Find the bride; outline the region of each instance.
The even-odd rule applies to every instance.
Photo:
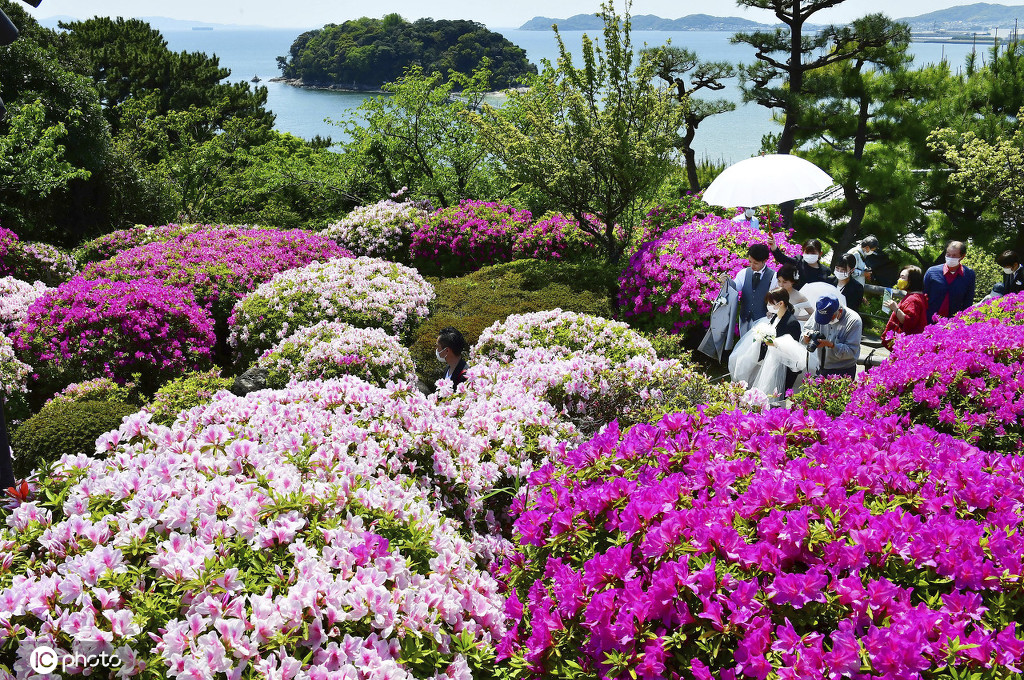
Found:
[[[729,359],[730,376],[734,382],[745,381],[748,387],[759,389],[771,398],[778,399],[784,398],[786,391],[792,388],[798,375],[807,368],[808,353],[799,341],[802,325],[795,316],[795,311],[788,292],[780,287],[770,291],[766,297],[768,316],[757,322],[737,343]]]

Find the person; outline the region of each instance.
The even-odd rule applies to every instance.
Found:
[[[886,308],[892,313],[882,334],[882,346],[891,351],[894,345],[896,337],[901,334],[914,334],[922,332],[926,326],[928,319],[927,315],[928,303],[927,299],[923,292],[923,273],[919,267],[909,265],[902,270],[895,287],[907,293],[906,297],[898,302],[894,299],[887,301]]]
[[[732,220],[734,222],[741,223],[748,222],[751,227],[760,230],[759,220],[755,214],[753,207],[744,207],[743,212],[736,215]]]
[[[799,341],[802,329],[802,325],[795,315],[795,309],[791,303],[789,293],[781,286],[770,291],[767,297],[768,317],[769,323],[776,329],[776,338],[786,335],[790,337],[795,341]],[[784,383],[784,390],[792,390],[799,372],[787,366]],[[764,362],[768,357],[769,345],[764,345],[759,358]]]
[[[879,249],[879,242],[876,236],[868,236],[861,240],[859,244],[850,249],[846,254],[851,255],[855,258],[855,265],[853,274],[853,278],[862,286],[867,282],[870,275],[868,271],[869,267],[867,260],[870,257]]]
[[[798,290],[808,283],[824,281],[828,273],[826,268],[820,261],[824,248],[818,239],[810,239],[803,245],[803,255],[799,258],[790,257],[777,246],[772,252],[778,262],[782,265],[790,264],[797,268],[799,278],[795,285]]]
[[[799,281],[799,273],[796,267],[790,264],[781,266],[777,274],[778,285],[785,290],[789,297],[789,303],[793,307],[795,317],[799,323],[805,322],[814,312],[813,306],[808,299],[798,290],[796,285]]]
[[[1021,267],[1020,258],[1014,250],[1007,250],[997,256],[996,263],[1002,268],[1003,280],[995,285],[989,295],[985,298],[985,302],[1002,296],[1024,292],[1024,267]]]
[[[961,263],[967,251],[966,244],[960,241],[950,241],[946,247],[944,264],[931,266],[923,276],[923,291],[928,300],[927,319],[931,322],[936,316],[946,318],[951,317],[973,304],[975,293],[975,272]]]
[[[859,313],[864,299],[864,285],[858,282],[854,276],[856,268],[856,257],[848,253],[841,256],[835,264],[833,269],[834,275],[828,279],[828,283],[835,285],[844,296],[847,308]]]
[[[467,361],[462,357],[468,349],[468,345],[460,331],[449,325],[441,330],[436,343],[435,354],[438,360],[446,364],[447,369],[443,379],[452,381],[453,390],[461,384],[466,381]]]
[[[794,317],[788,294],[782,287],[776,287],[766,295],[767,317],[758,321],[748,333],[740,339],[729,361],[730,376],[734,382],[743,381],[750,387],[759,389],[766,394],[777,399],[795,384],[796,379],[807,363],[807,353],[799,343],[801,325]]]
[[[841,376],[856,377],[857,363],[860,354],[863,326],[861,318],[857,313],[844,307],[838,298],[830,295],[819,299],[816,305],[815,315],[804,324],[801,342],[807,346],[808,351],[818,352],[819,364],[818,374],[822,376]]]
[[[765,299],[768,292],[777,286],[776,274],[774,270],[766,266],[770,255],[768,246],[756,242],[748,248],[748,267],[744,268],[732,279],[739,293],[739,336],[743,335],[752,327],[753,322],[766,316],[767,310]],[[723,274],[722,278],[723,284],[729,280],[728,274]]]

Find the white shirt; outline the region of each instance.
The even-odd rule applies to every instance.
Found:
[[[749,222],[751,227],[755,229],[760,229],[759,224],[759,218],[755,215],[749,219],[742,213],[733,218],[732,221],[739,223],[745,222]]]
[[[733,280],[737,287],[737,291],[742,291],[748,272],[751,272],[750,267],[746,267],[739,272]],[[770,290],[778,287],[776,273],[773,271],[771,281]],[[764,272],[766,270],[763,269],[760,271]]]

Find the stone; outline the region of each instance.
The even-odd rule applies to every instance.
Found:
[[[269,374],[268,370],[263,368],[253,367],[236,377],[231,389],[232,393],[239,396],[244,396],[247,394],[267,388]]]

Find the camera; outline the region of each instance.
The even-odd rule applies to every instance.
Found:
[[[818,331],[813,331],[807,334],[807,352],[815,352],[819,347],[820,341],[825,339],[826,335]]]

